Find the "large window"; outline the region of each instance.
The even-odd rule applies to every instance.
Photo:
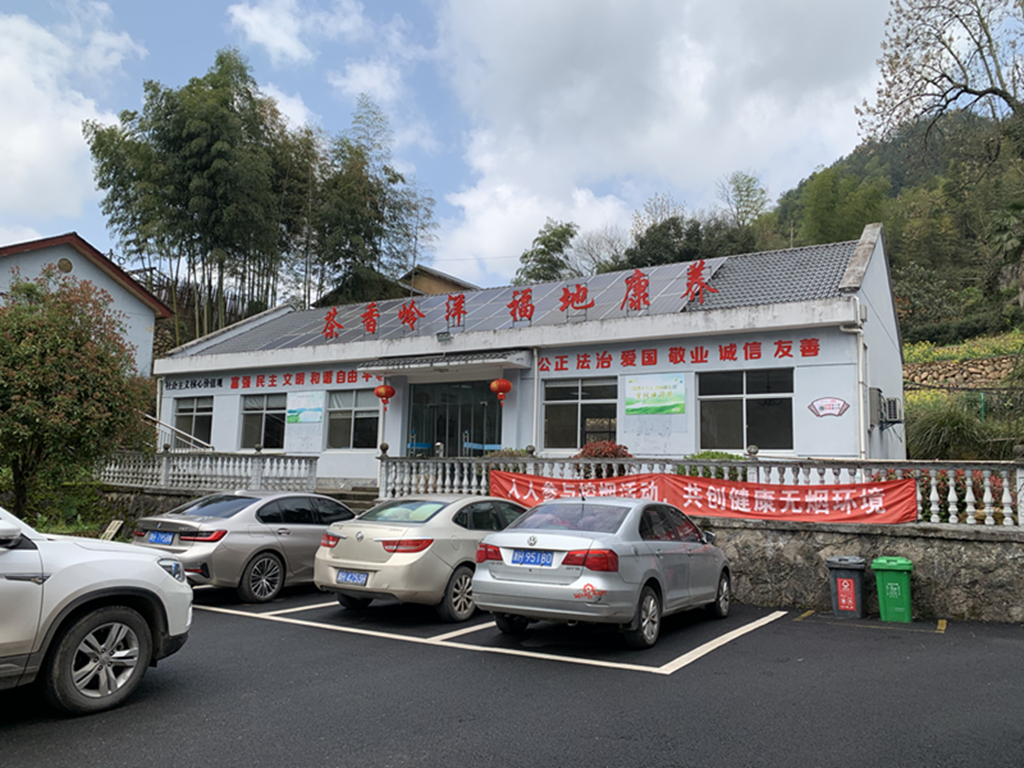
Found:
[[[287,394],[273,394],[271,395],[248,395],[243,398],[242,448],[254,448],[258,445],[265,449],[281,449],[284,445]]]
[[[378,438],[379,402],[372,390],[349,390],[329,393],[328,410],[328,448],[376,448]]]
[[[771,369],[740,372],[699,373],[698,386],[700,417],[700,445],[702,450],[719,450],[742,451],[749,445],[756,445],[759,449],[778,450],[793,450],[793,413],[792,409],[793,369]]]
[[[545,449],[578,449],[586,443],[616,439],[617,379],[611,378],[553,380],[544,383],[544,423]]]
[[[181,398],[175,400],[175,428],[181,432],[196,438],[207,444],[211,443],[213,404],[213,396]],[[186,447],[188,442],[175,437],[175,448]]]

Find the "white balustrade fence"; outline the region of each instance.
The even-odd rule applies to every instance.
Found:
[[[489,471],[495,470],[571,480],[651,473],[668,473],[776,485],[827,485],[874,482],[890,479],[914,478],[917,484],[918,522],[1020,527],[1024,514],[1024,464],[1009,462],[933,462],[911,461],[894,462],[829,460],[804,461],[758,460],[628,459],[541,459],[533,456],[489,458],[396,458],[385,455],[380,456],[380,498],[389,498],[418,493],[451,493],[485,495],[489,492]]]
[[[230,490],[274,490],[315,491],[317,457],[297,457],[272,454],[233,454],[208,452],[190,453],[168,451],[152,455],[131,452],[116,454],[97,470],[97,477],[101,482],[111,485],[138,488],[174,489],[195,491]]]

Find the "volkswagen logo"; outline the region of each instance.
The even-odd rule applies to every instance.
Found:
[[[364,534],[361,532],[357,532],[356,536],[355,537],[358,542],[362,542],[364,539]]]
[[[527,545],[532,546],[536,545],[537,540],[535,535],[530,535],[527,540]]]

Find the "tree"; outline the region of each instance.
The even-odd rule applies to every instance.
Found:
[[[873,103],[865,101],[860,109],[862,130],[871,137],[884,138],[908,124],[924,120],[930,128],[946,113],[960,111],[977,112],[998,123],[1008,119],[1017,126],[1023,113],[1020,98],[1022,70],[1019,56],[1024,43],[1024,10],[1016,0],[894,0],[886,24],[880,60],[881,80]]]
[[[124,339],[123,319],[110,310],[111,296],[88,282],[58,276],[51,266],[32,282],[15,277],[0,311],[0,465],[11,469],[14,514],[23,517],[30,506],[30,494],[43,471],[72,467],[89,467],[133,430],[147,404],[146,382],[135,374],[133,350]]]
[[[623,228],[613,225],[605,225],[596,229],[584,231],[576,235],[566,256],[569,277],[584,277],[619,268],[628,244],[628,234]]]
[[[577,225],[571,222],[559,222],[549,218],[533,240],[532,247],[523,252],[520,258],[520,265],[512,284],[519,285],[557,280],[568,275],[570,271],[566,253],[578,231]]]
[[[675,201],[669,194],[657,193],[646,201],[642,210],[633,211],[632,224],[630,235],[631,241],[635,244],[644,233],[652,227],[673,218],[678,218],[682,219],[686,217],[685,206]]]
[[[768,192],[754,173],[735,171],[717,182],[718,197],[725,205],[734,225],[741,227],[752,225],[756,219],[768,210],[769,204]]]

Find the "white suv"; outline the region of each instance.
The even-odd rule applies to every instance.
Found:
[[[91,713],[118,705],[138,687],[148,667],[183,647],[192,621],[192,593],[180,561],[159,552],[108,541],[41,534],[0,507],[0,690],[39,681],[50,703],[73,714]]]

